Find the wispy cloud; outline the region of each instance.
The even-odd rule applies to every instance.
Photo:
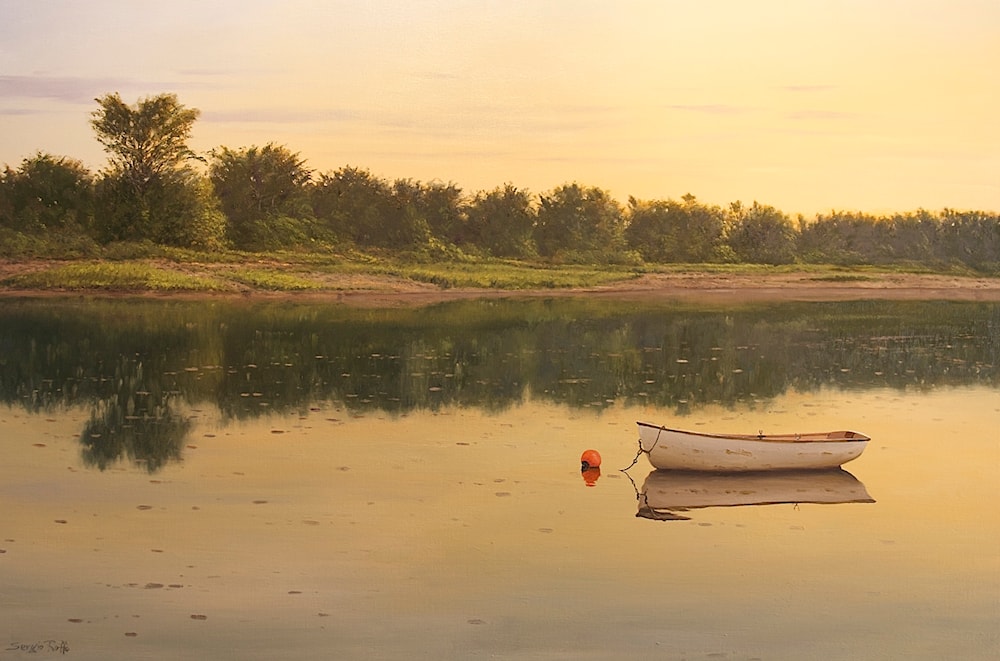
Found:
[[[174,81],[166,82],[144,81],[128,78],[96,77],[74,77],[8,75],[0,77],[0,100],[21,98],[49,99],[76,104],[92,103],[95,97],[113,91],[128,93],[140,93],[145,90],[153,89],[174,90],[184,88],[209,87],[206,83]]]
[[[624,121],[621,110],[602,106],[561,104],[530,107],[516,103],[490,105],[474,104],[455,107],[443,112],[418,116],[398,111],[379,111],[357,115],[374,131],[398,132],[430,138],[463,140],[472,139],[508,140],[514,137],[529,137],[585,134],[610,130]]]
[[[19,98],[35,98],[52,99],[73,103],[87,103],[92,102],[94,95],[102,90],[122,88],[127,81],[123,79],[105,78],[58,77],[36,76],[9,76],[0,76],[0,98],[8,99]]]
[[[244,108],[227,111],[208,111],[203,113],[201,117],[203,121],[217,123],[291,124],[312,123],[335,121],[350,121],[358,118],[358,113],[341,109],[328,109],[306,110],[273,108],[269,109],[260,109]]]
[[[44,114],[45,111],[25,108],[0,108],[0,116],[27,116],[31,115]]]
[[[210,77],[232,76],[239,73],[232,70],[200,68],[179,69],[177,73],[183,76]]]

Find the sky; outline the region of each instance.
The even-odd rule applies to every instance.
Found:
[[[709,204],[755,201],[808,217],[835,210],[883,213],[945,209],[1000,211],[1000,0],[248,0],[0,0],[0,163],[15,167],[38,151],[77,158],[95,172],[107,164],[89,123],[98,96],[117,91],[127,103],[167,91],[201,112],[189,143],[198,152],[276,143],[298,153],[318,174],[353,165],[382,178],[454,183],[470,194],[510,183],[538,195],[570,182],[605,189],[620,201],[676,199],[688,193]]]

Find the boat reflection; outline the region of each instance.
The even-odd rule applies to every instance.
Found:
[[[697,471],[654,470],[648,474],[638,495],[638,517],[656,520],[687,520],[691,518],[677,513],[695,509],[760,505],[813,503],[818,504],[875,503],[863,484],[852,474],[842,469],[825,470],[781,471],[749,473],[708,473]]]

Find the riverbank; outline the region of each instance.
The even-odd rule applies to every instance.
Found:
[[[267,298],[275,297],[320,300],[332,300],[349,305],[374,307],[431,304],[453,300],[477,298],[538,297],[567,297],[571,296],[612,297],[624,300],[683,300],[712,302],[789,301],[904,300],[1000,301],[1000,279],[914,274],[885,274],[865,276],[863,280],[823,280],[810,273],[788,273],[755,275],[694,272],[649,274],[600,286],[551,289],[507,290],[471,288],[447,289],[416,283],[397,283],[377,281],[373,289],[341,291],[332,296],[328,293],[287,293],[259,292],[249,295]]]
[[[730,270],[711,268],[644,273],[611,272],[598,284],[576,284],[568,277],[563,285],[539,286],[527,280],[527,286],[509,287],[454,286],[377,272],[342,272],[276,263],[254,271],[255,277],[234,277],[234,265],[166,262],[142,263],[142,276],[94,278],[75,281],[59,276],[49,279],[38,277],[55,270],[72,268],[74,263],[64,264],[44,260],[0,262],[0,298],[57,296],[184,298],[242,298],[322,301],[362,307],[424,305],[460,299],[513,297],[605,296],[639,300],[672,299],[714,301],[817,300],[931,300],[1000,301],[1000,278],[829,268]]]

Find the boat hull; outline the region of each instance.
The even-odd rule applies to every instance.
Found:
[[[640,445],[650,462],[656,469],[726,472],[782,470],[816,470],[837,468],[861,455],[870,439],[856,432],[841,431],[812,434],[768,435],[737,435],[705,434],[671,429],[639,421]]]

